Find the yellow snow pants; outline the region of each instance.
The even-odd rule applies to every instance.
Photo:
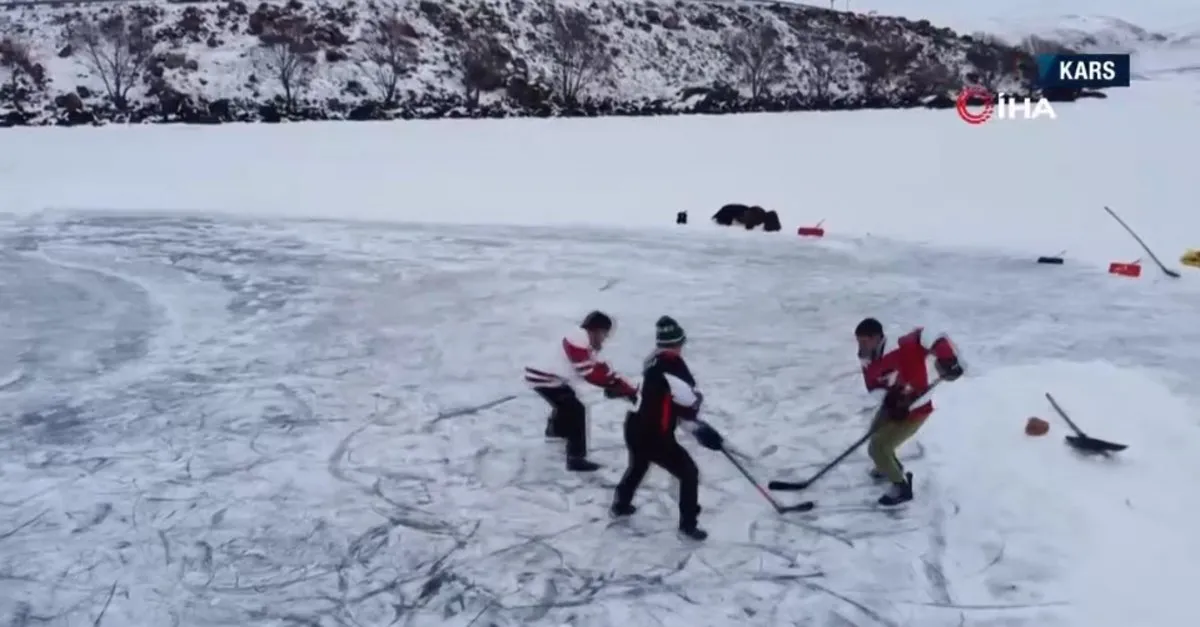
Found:
[[[878,471],[885,475],[892,483],[901,483],[905,481],[903,470],[897,458],[897,449],[918,432],[928,415],[914,415],[899,421],[889,419],[885,411],[880,411],[875,417],[871,427],[877,427],[868,443],[868,453]]]

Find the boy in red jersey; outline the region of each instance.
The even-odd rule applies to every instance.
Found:
[[[964,372],[953,344],[946,335],[934,335],[919,327],[899,338],[894,349],[887,351],[887,340],[880,321],[869,317],[858,324],[855,333],[864,382],[868,391],[882,400],[872,425],[874,432],[867,448],[874,465],[871,474],[874,479],[891,481],[891,488],[878,501],[883,506],[895,506],[913,499],[912,473],[905,473],[896,456],[896,449],[914,435],[935,409],[927,393],[931,385],[927,361],[932,355],[939,379],[950,382],[958,379]]]
[[[571,383],[582,381],[603,389],[607,398],[624,398],[636,404],[638,390],[600,358],[600,353],[613,327],[613,319],[603,312],[593,311],[587,315],[578,328],[561,337],[552,350],[542,362],[525,368],[524,377],[527,384],[550,405],[552,411],[547,421],[546,436],[553,439],[562,438],[566,439],[567,469],[576,472],[590,472],[598,469],[599,465],[587,459],[587,412]]]

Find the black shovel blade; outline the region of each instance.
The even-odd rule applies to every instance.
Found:
[[[1097,453],[1118,452],[1126,449],[1128,445],[1114,443],[1086,436],[1072,435],[1065,438],[1068,444],[1077,450],[1089,453]]]

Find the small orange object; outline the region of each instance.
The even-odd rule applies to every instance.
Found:
[[[1114,262],[1109,265],[1109,274],[1135,278],[1141,276],[1141,265],[1137,262],[1130,263]]]
[[[1050,429],[1048,422],[1037,417],[1030,417],[1027,422],[1025,428],[1025,434],[1032,436],[1038,436],[1045,435]]]

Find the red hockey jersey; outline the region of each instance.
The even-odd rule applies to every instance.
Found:
[[[918,397],[928,390],[931,380],[928,361],[930,356],[940,360],[958,359],[957,352],[949,337],[943,334],[935,336],[918,328],[897,339],[896,347],[876,359],[861,359],[862,373],[867,390],[881,397],[890,389],[897,389],[903,394]],[[910,408],[910,419],[923,419],[932,413],[934,409],[931,397],[917,406]]]
[[[576,329],[562,337],[552,354],[541,363],[525,367],[524,377],[527,384],[535,388],[547,388],[564,386],[581,379],[593,385],[604,388],[614,385],[623,385],[625,393],[632,393],[635,389],[598,356],[600,351],[591,348],[587,332],[583,329]]]

